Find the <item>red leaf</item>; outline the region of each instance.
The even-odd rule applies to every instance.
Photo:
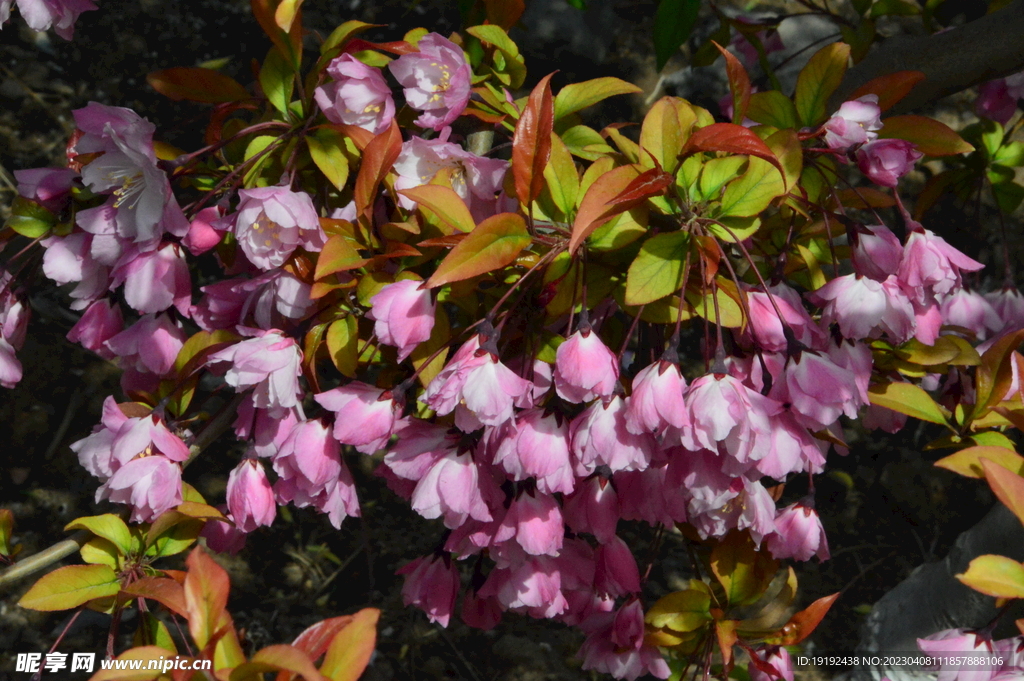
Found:
[[[466,238],[467,234],[457,233],[440,237],[428,239],[417,243],[417,245],[426,248],[432,247],[451,248],[459,244],[462,240]]]
[[[768,639],[768,643],[785,646],[797,645],[812,633],[827,613],[831,606],[840,595],[840,591],[829,596],[823,597],[815,601],[805,609],[793,615],[787,624],[780,630],[778,636]]]
[[[335,129],[347,137],[351,139],[356,146],[360,151],[364,151],[366,147],[375,137],[373,133],[358,126],[346,125],[335,125],[323,126]]]
[[[551,148],[551,135],[553,128],[553,99],[550,87],[551,73],[544,77],[533,90],[517,124],[513,139],[512,160],[516,193],[525,210],[529,210],[530,204],[540,195],[545,183],[543,172],[549,160]]]
[[[489,23],[498,25],[506,31],[516,24],[525,10],[525,5],[524,0],[484,0],[486,11],[486,18]]]
[[[638,205],[650,197],[660,194],[675,181],[673,176],[656,167],[643,172],[630,182],[618,195],[608,202],[608,206],[615,206],[622,211],[628,210]]]
[[[581,203],[574,222],[569,247],[570,254],[576,250],[591,233],[615,215],[624,212],[627,208],[609,204],[617,197],[641,174],[635,165],[629,165],[616,168],[600,176],[588,189]]]
[[[738,124],[744,120],[748,107],[752,90],[750,80],[746,70],[740,61],[730,52],[712,40],[713,45],[722,53],[725,60],[728,80],[733,99],[733,123]]]
[[[294,641],[292,645],[307,654],[311,659],[315,660],[325,653],[335,635],[353,621],[353,616],[340,616],[318,622],[304,630]]]
[[[155,601],[163,605],[176,614],[183,617],[187,617],[187,611],[184,594],[184,590],[178,582],[168,577],[145,577],[122,589],[123,593]]]
[[[987,482],[1000,501],[1024,523],[1024,478],[1000,465],[981,457],[980,462],[984,469]]]
[[[778,159],[766,143],[752,131],[742,126],[729,123],[716,123],[694,131],[683,150],[681,155],[685,157],[700,152],[713,152],[717,151],[735,154],[740,154],[756,156],[774,165],[785,178],[785,172]]]
[[[314,279],[319,280],[328,275],[362,267],[369,261],[361,256],[346,236],[335,235],[329,238],[318,257]]]
[[[354,615],[350,624],[338,632],[331,644],[320,670],[322,674],[333,681],[357,681],[368,664],[376,643],[376,628],[380,613],[379,609],[365,608]]]
[[[922,71],[898,71],[897,72],[874,78],[858,88],[848,98],[852,100],[870,94],[875,94],[879,97],[878,104],[881,110],[886,111],[909,94],[915,85],[927,77]]]
[[[347,53],[353,53],[366,50],[381,50],[392,54],[399,55],[414,53],[418,52],[418,49],[406,41],[398,41],[384,42],[380,43],[367,41],[360,38],[354,38],[347,43],[344,52]]]
[[[252,12],[265,33],[281,51],[281,53],[288,56],[294,68],[298,71],[301,61],[302,29],[301,20],[301,10],[297,8],[290,24],[290,29],[286,32],[279,27],[277,21],[277,8],[282,4],[281,0],[250,0]]]
[[[373,138],[366,146],[354,190],[354,197],[356,202],[357,214],[370,220],[374,200],[378,187],[394,164],[401,151],[402,143],[401,133],[396,122],[392,122],[387,130]]]
[[[929,117],[914,115],[903,115],[882,119],[883,128],[879,131],[879,138],[892,138],[901,139],[914,143],[921,152],[929,156],[945,156],[972,152],[975,148],[963,139],[959,134],[943,123]]]
[[[147,75],[147,82],[158,92],[175,101],[185,100],[208,103],[216,103],[235,102],[252,98],[248,91],[234,79],[211,69],[195,67],[176,67],[152,72]]]
[[[188,570],[183,589],[185,609],[188,617],[190,633],[200,648],[205,647],[222,627],[230,621],[225,609],[231,584],[226,571],[221,567],[201,549],[195,548],[185,561]]]

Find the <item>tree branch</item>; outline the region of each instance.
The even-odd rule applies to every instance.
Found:
[[[860,86],[877,77],[905,70],[916,70],[924,73],[927,77],[888,113],[895,114],[912,111],[938,99],[983,82],[1024,70],[1024,0],[1015,0],[1004,8],[958,28],[928,36],[900,36],[889,39],[848,72],[843,82],[830,101],[830,110],[834,110]]]

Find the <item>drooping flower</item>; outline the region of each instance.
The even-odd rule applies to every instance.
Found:
[[[899,139],[879,139],[864,145],[857,150],[856,157],[861,172],[876,184],[887,187],[896,187],[900,178],[912,169],[917,160],[923,157],[922,153],[918,151],[913,143]]]
[[[558,347],[553,378],[558,395],[571,402],[587,402],[598,397],[611,397],[618,380],[619,372],[618,359],[593,331],[587,326],[577,331]]]
[[[321,251],[326,241],[326,237],[319,223],[319,217],[309,195],[303,192],[294,192],[282,185],[239,190],[240,201],[237,213],[227,219],[233,218],[234,230],[240,248],[252,264],[266,271],[282,265],[298,246],[313,252]]]
[[[685,401],[692,427],[683,430],[682,444],[690,450],[707,449],[718,452],[720,442],[726,451],[741,463],[758,460],[768,454],[771,438],[771,426],[768,418],[782,410],[780,404],[752,390],[732,376],[721,374],[710,374],[696,379],[691,385]]]
[[[106,349],[112,356],[117,357],[122,368],[162,376],[169,373],[187,337],[185,333],[168,314],[147,314],[131,326],[110,338],[104,344]]]
[[[796,340],[807,345],[816,345],[823,333],[805,309],[798,293],[782,283],[769,286],[767,291],[752,288],[746,293],[750,315],[749,325],[743,335],[756,343],[756,347],[775,352],[785,351],[788,345],[785,329],[789,328]]]
[[[768,548],[774,557],[779,559],[792,558],[805,562],[815,555],[822,561],[829,559],[829,550],[826,536],[819,517],[813,507],[799,502],[779,511],[775,519],[776,533],[768,537]]]
[[[407,105],[423,113],[415,120],[417,125],[439,131],[453,122],[464,110],[469,100],[470,92],[471,70],[460,47],[436,33],[429,33],[418,40],[418,52],[404,55],[389,64],[389,69],[403,87]]]
[[[335,413],[333,437],[341,443],[354,446],[358,451],[368,454],[372,454],[386,445],[390,439],[400,414],[400,409],[391,392],[382,390],[358,381],[354,381],[343,386],[315,395],[315,399],[321,406]]]
[[[74,326],[68,333],[66,337],[69,341],[78,343],[105,359],[111,359],[115,358],[115,353],[106,346],[106,342],[123,330],[123,319],[120,306],[113,304],[109,298],[103,298],[92,303]]]
[[[848,230],[851,247],[851,261],[858,274],[883,282],[890,276],[897,273],[903,254],[903,247],[896,235],[884,225],[860,225]]]
[[[794,681],[793,665],[789,652],[783,646],[767,646],[753,653],[757,656],[757,661],[751,663],[748,669],[751,681]]]
[[[594,475],[579,483],[574,493],[565,499],[563,514],[566,524],[576,532],[587,532],[594,535],[602,543],[610,541],[615,535],[617,525],[620,515],[620,508],[616,490],[609,480],[599,475]]]
[[[448,555],[421,556],[399,569],[396,574],[406,575],[402,591],[404,605],[415,605],[425,612],[431,622],[435,622],[444,627],[448,625],[460,586],[458,571]]]
[[[824,308],[823,321],[827,324],[837,322],[844,337],[852,339],[874,338],[884,333],[897,343],[902,343],[911,337],[916,329],[915,310],[895,276],[890,276],[883,282],[856,273],[834,278],[825,285],[809,295],[810,299]]]
[[[343,54],[331,61],[325,71],[333,81],[315,89],[316,102],[329,120],[335,123],[357,126],[377,135],[389,126],[394,116],[395,107],[390,90],[379,69],[368,66],[350,54]]]
[[[619,536],[614,536],[608,541],[600,544],[595,553],[595,567],[594,590],[598,593],[606,594],[614,598],[640,592],[640,575],[634,556],[626,543]]]
[[[907,237],[903,257],[897,275],[898,280],[911,300],[920,305],[927,305],[936,297],[952,292],[961,286],[961,271],[976,271],[983,268],[983,264],[970,258],[949,244],[941,237],[915,224]]]
[[[482,474],[479,467],[470,454],[461,454],[451,449],[426,470],[416,487],[411,500],[413,510],[428,519],[443,517],[445,526],[451,529],[458,527],[470,517],[485,522],[493,520],[485,497],[494,496],[483,488],[494,483],[486,474]]]
[[[74,31],[74,24],[81,13],[98,8],[92,0],[17,0],[18,8],[27,25],[35,31],[46,31],[52,27],[58,35],[66,40],[72,40]],[[0,4],[0,27],[8,19],[10,8],[15,0],[2,0]]]
[[[917,639],[918,648],[924,653],[944,659],[937,676],[937,681],[990,681],[996,670],[991,665],[978,665],[971,659],[972,655],[986,655],[994,652],[994,645],[990,638],[976,632],[963,629],[950,629]]]
[[[254,387],[254,405],[259,408],[290,407],[297,405],[300,391],[298,379],[301,373],[301,353],[295,340],[276,330],[254,332],[255,337],[241,341],[210,355],[207,363],[227,362],[231,364],[225,375],[226,382],[237,389]]]
[[[60,213],[70,198],[73,181],[79,177],[78,172],[71,169],[57,168],[35,168],[37,169],[15,170],[14,175],[18,183],[18,191],[19,195],[36,202],[54,213]]]
[[[165,243],[155,250],[140,253],[112,271],[111,289],[124,283],[124,297],[129,306],[143,314],[160,312],[173,306],[184,316],[188,316],[191,305],[191,281],[187,264],[181,246],[173,243]]]
[[[227,503],[237,527],[243,532],[251,532],[261,526],[270,526],[276,516],[277,509],[272,489],[262,465],[257,458],[248,458],[240,463],[229,475],[227,485]]]
[[[985,297],[993,307],[1000,322],[999,328],[991,328],[990,331],[995,335],[1007,330],[1015,330],[1024,327],[1024,297],[1016,287],[1010,286],[1005,286],[998,290],[986,293]]]
[[[300,404],[290,407],[258,408],[254,405],[254,395],[249,395],[239,406],[233,428],[237,438],[249,444],[259,457],[269,457],[278,453],[280,447],[296,425],[305,421],[305,416]]]
[[[835,422],[842,413],[853,419],[864,402],[854,373],[834,363],[827,355],[805,350],[789,358],[785,365],[781,376],[776,377],[770,396],[779,403],[791,405],[791,409],[813,425],[823,428]]]
[[[965,328],[972,332],[978,340],[984,340],[988,337],[990,330],[1001,330],[1002,321],[987,299],[975,291],[961,288],[945,296],[940,302],[940,312],[944,324]]]
[[[689,424],[684,402],[686,384],[677,364],[662,359],[641,370],[634,379],[632,393],[627,401],[626,416],[626,428],[632,433],[660,433],[668,427],[682,428]]]
[[[825,133],[825,143],[830,149],[844,150],[854,145],[867,143],[877,139],[877,132],[882,126],[880,117],[881,111],[878,105],[878,95],[870,94],[854,100],[844,102],[823,126]]]
[[[450,181],[453,189],[466,203],[474,219],[478,222],[497,213],[497,195],[502,189],[502,184],[509,165],[507,161],[478,156],[467,151],[458,145],[447,142],[447,132],[443,132],[437,139],[427,140],[415,136],[405,142],[393,168],[398,176],[395,181],[396,190],[408,189],[429,183],[439,170],[447,169],[451,172]],[[408,211],[416,207],[416,203],[403,195],[399,195],[399,204]]]
[[[573,420],[570,428],[571,450],[575,458],[577,475],[587,475],[593,472],[597,466],[606,466],[613,472],[621,470],[643,470],[648,467],[658,448],[656,440],[650,433],[633,434],[626,428],[626,406],[622,398],[617,395],[608,400],[597,400]]]
[[[505,541],[512,536],[527,554],[557,556],[562,548],[564,533],[564,526],[560,507],[552,496],[545,494],[533,494],[526,492],[514,499],[506,512],[495,537],[495,541]]]
[[[493,459],[494,465],[501,465],[509,476],[518,481],[532,477],[536,479],[537,488],[542,492],[548,493],[561,492],[566,495],[573,491],[574,477],[570,456],[568,423],[555,414],[545,415],[543,409],[535,408],[517,413],[514,427],[499,443]]]
[[[338,442],[330,435],[329,429],[319,418],[296,424],[282,443],[273,459],[273,465],[280,478],[274,485],[275,496],[283,503],[291,502],[299,508],[313,506],[328,516],[333,526],[339,529],[344,519],[350,516],[359,517],[360,510],[351,474],[341,458]]]
[[[131,522],[150,522],[163,513],[181,504],[181,469],[179,465],[164,456],[153,455],[136,458],[122,465],[96,492],[96,500],[108,499],[115,503],[129,504],[132,508]]]
[[[129,109],[91,102],[86,107],[73,112],[77,127],[84,133],[74,144],[74,152],[79,155],[101,154],[82,167],[82,181],[94,192],[113,195],[107,205],[113,209],[117,232],[121,237],[133,241],[143,252],[156,247],[165,231],[177,236],[185,236],[189,225],[172,194],[168,178],[157,166],[152,140],[155,126]]]
[[[381,342],[399,348],[399,361],[404,361],[419,344],[429,339],[435,322],[436,303],[433,301],[429,290],[420,288],[422,282],[415,280],[401,280],[386,285],[370,299],[371,309],[367,317],[375,321],[374,331]]]

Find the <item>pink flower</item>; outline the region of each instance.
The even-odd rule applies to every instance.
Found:
[[[374,330],[381,342],[399,348],[399,361],[404,361],[419,344],[429,339],[434,325],[436,305],[432,298],[429,290],[420,288],[422,282],[415,280],[401,280],[386,285],[370,299],[371,309],[367,317],[375,321]]]
[[[948,656],[953,664],[941,665],[936,681],[990,681],[996,670],[986,665],[977,665],[962,657],[975,653],[981,655],[994,653],[994,647],[991,640],[974,632],[963,629],[951,629],[935,633],[925,638],[917,639],[918,648],[925,653],[939,657]],[[956,662],[955,656],[960,656],[964,661],[960,663]]]
[[[867,407],[861,421],[864,427],[869,430],[880,429],[893,434],[900,431],[905,425],[907,420],[907,415],[892,410],[872,404]]]
[[[722,374],[709,374],[699,378],[691,384],[685,402],[693,426],[683,431],[682,444],[690,450],[707,449],[718,452],[720,443],[724,444],[724,449],[741,463],[761,459],[769,452],[771,437],[769,418],[781,411],[781,405],[747,387],[734,377]]]
[[[877,337],[882,331],[897,343],[903,342],[912,336],[916,327],[914,308],[895,277],[890,276],[882,282],[855,274],[850,274],[835,278],[809,295],[810,299],[824,308],[823,321],[827,324],[837,322],[844,337],[854,339]]]
[[[961,288],[941,299],[940,311],[944,324],[965,328],[972,332],[978,340],[985,340],[990,330],[999,331],[1002,326],[1002,321],[986,298],[977,292]]]
[[[116,336],[123,328],[123,319],[120,307],[112,303],[108,297],[92,303],[79,320],[69,332],[66,337],[69,341],[78,343],[87,349],[92,351],[101,357],[109,360],[115,358],[115,353],[106,346],[106,342]]]
[[[480,336],[476,336],[461,347],[449,363],[428,385],[422,400],[440,415],[449,414],[458,407],[464,407],[475,419],[457,418],[457,424],[464,430],[471,431],[479,428],[479,424],[497,426],[511,419],[515,401],[529,394],[532,387],[530,382],[519,377],[498,360],[493,340],[487,337],[480,346]]]
[[[756,462],[756,469],[762,474],[780,480],[785,480],[788,473],[804,471],[817,473],[822,471],[825,461],[822,449],[822,441],[814,437],[806,426],[802,425],[789,407],[772,418],[772,442],[770,454]]]
[[[16,357],[15,350],[9,342],[0,337],[0,386],[10,389],[14,387],[22,379],[23,373],[23,368],[20,361]]]
[[[73,39],[74,24],[80,14],[86,11],[95,10],[96,6],[92,0],[17,0],[20,13],[24,18],[29,27],[36,31],[46,31],[52,27],[57,34],[66,40]],[[3,0],[0,4],[0,24],[4,23],[7,19],[9,8],[13,0]]]
[[[825,142],[830,149],[844,150],[854,145],[867,143],[877,139],[877,132],[882,126],[880,117],[881,111],[878,105],[878,95],[870,94],[854,100],[844,102],[839,109],[823,126],[825,133]]]
[[[451,529],[458,527],[470,517],[485,522],[492,520],[491,513],[485,500],[484,486],[493,482],[479,471],[479,467],[470,454],[460,454],[453,450],[448,452],[431,466],[419,481],[411,499],[412,509],[427,519],[443,517],[445,526]]]
[[[560,507],[552,496],[544,494],[535,495],[527,492],[521,494],[513,500],[499,528],[495,540],[504,541],[514,536],[516,541],[527,554],[557,556],[562,548],[564,528]]]
[[[494,466],[501,465],[513,480],[519,481],[534,477],[539,491],[547,493],[561,492],[567,495],[573,491],[574,477],[570,456],[568,424],[557,414],[546,415],[542,409],[536,408],[517,413],[514,427],[499,443],[493,459]]]
[[[608,466],[612,472],[623,470],[645,470],[657,451],[657,443],[649,433],[638,434],[630,433],[626,427],[626,409],[624,401],[617,395],[608,400],[598,400],[574,419],[571,425],[571,450],[576,459],[576,474],[582,476],[592,473],[597,466]]]
[[[150,522],[166,511],[175,507],[182,503],[181,488],[181,470],[179,466],[164,456],[154,455],[140,457],[130,461],[119,468],[96,492],[96,500],[108,499],[115,503],[128,504],[132,506],[131,522]]]
[[[826,536],[819,517],[814,508],[799,502],[779,511],[775,519],[776,533],[768,537],[768,549],[776,559],[793,558],[799,561],[807,561],[815,554],[820,561],[829,560],[829,550]]]
[[[43,259],[43,272],[51,279],[59,284],[74,282],[80,282],[70,293],[72,299],[71,308],[77,310],[86,308],[92,301],[106,294],[110,283],[108,265],[97,259],[95,246],[102,240],[89,233],[76,232],[65,237],[50,237],[41,242],[46,249]]]
[[[505,609],[524,610],[536,618],[550,618],[558,616],[567,610],[568,603],[562,591],[563,586],[562,581],[563,574],[558,559],[545,556],[530,556],[521,554],[519,559],[505,565],[500,565],[491,571],[486,581],[477,593],[484,597],[496,597]]]
[[[152,139],[156,127],[129,109],[90,102],[87,107],[73,111],[76,125],[84,133],[75,143],[73,151],[79,155],[102,153],[82,168],[82,182],[96,193],[113,195],[106,205],[113,209],[118,236],[134,241],[143,252],[156,247],[165,231],[178,236],[185,236],[189,225],[173,196],[167,177],[157,166]]]
[[[657,678],[666,679],[670,677],[671,670],[658,648],[645,644],[637,649],[620,647],[612,638],[615,630],[613,624],[598,629],[591,633],[581,647],[578,656],[583,659],[582,669],[595,671],[608,674],[617,679],[625,679],[629,681],[635,681],[638,677],[649,674]]]
[[[256,458],[249,458],[241,462],[229,475],[227,485],[227,503],[237,527],[244,533],[251,532],[261,526],[270,526],[276,516],[277,509],[272,489],[262,465]]]
[[[922,153],[917,151],[914,144],[900,139],[879,139],[864,145],[857,150],[856,155],[858,166],[863,174],[873,182],[879,185],[889,187],[896,187],[900,178],[912,169],[917,160],[923,157]]]
[[[315,89],[316,102],[329,120],[338,124],[356,125],[376,135],[386,129],[395,115],[395,107],[390,90],[379,69],[368,66],[350,54],[342,54],[328,65],[326,71],[333,81]]]
[[[1005,125],[1012,117],[1017,109],[1017,97],[1012,96],[1005,77],[983,83],[978,86],[978,95],[975,101],[975,112],[981,118],[987,118]]]
[[[617,357],[601,340],[599,336],[586,324],[557,348],[554,376],[556,390],[559,396],[571,402],[587,402],[598,397],[610,397],[615,389],[619,374],[619,366]]]
[[[677,482],[675,472],[670,464],[650,467],[643,471],[622,471],[615,473],[613,477],[619,496],[622,520],[642,520],[653,526],[660,523],[668,526],[687,521],[687,508],[690,496],[687,489]]]
[[[756,652],[756,661],[752,661],[748,669],[751,681],[794,681],[793,666],[789,652],[783,646],[768,646]]]
[[[291,502],[298,508],[311,506],[328,515],[333,526],[339,530],[346,516],[359,517],[360,510],[352,476],[341,458],[338,443],[330,435],[328,428],[320,419],[301,422],[293,427],[274,456],[273,465],[280,478],[274,485],[275,495],[281,503]]]
[[[686,390],[686,384],[680,372],[678,365],[664,360],[660,360],[641,370],[634,379],[632,394],[627,400],[626,419],[626,427],[629,432],[639,434],[647,432],[658,434],[668,427],[681,428],[689,424],[683,397]]]
[[[206,539],[206,547],[218,553],[236,554],[244,547],[247,534],[237,528],[229,512],[226,516],[228,522],[213,519],[206,522],[200,536]],[[219,508],[223,512],[227,510],[225,505]]]
[[[419,557],[398,570],[397,574],[406,575],[402,591],[404,605],[415,605],[426,613],[430,622],[436,622],[443,627],[447,626],[454,608],[457,594],[460,588],[459,574],[448,555],[441,556],[436,555]]]
[[[739,487],[739,493],[720,507],[711,509],[699,514],[692,514],[690,520],[702,538],[723,536],[732,529],[748,529],[755,543],[759,545],[763,538],[775,531],[774,519],[776,514],[775,502],[761,483],[744,478],[735,478],[731,489]]]
[[[241,249],[252,264],[264,270],[280,267],[292,254],[298,246],[312,252],[320,252],[326,241],[326,237],[319,223],[319,217],[309,195],[303,192],[293,192],[288,187],[272,186],[239,191],[240,201],[237,212],[234,216],[234,231]]]
[[[195,218],[191,221],[188,232],[182,241],[182,245],[186,247],[192,255],[198,256],[212,249],[220,243],[224,235],[224,229],[220,222],[223,217],[224,209],[219,204],[201,209]]]
[[[139,319],[135,324],[115,335],[105,342],[106,349],[114,356],[119,357],[119,363],[122,368],[163,376],[169,373],[187,337],[184,331],[167,315],[148,314]]]
[[[924,306],[931,301],[933,297],[952,292],[961,286],[961,270],[976,271],[983,268],[982,264],[970,258],[947,243],[944,239],[925,229],[912,229],[907,238],[903,257],[897,275],[899,281],[912,301]]]
[[[612,642],[621,649],[631,649],[638,650],[643,646],[645,630],[644,613],[642,605],[638,599],[634,598],[629,600],[616,612],[613,622],[613,627],[611,636]]]
[[[74,181],[79,178],[78,172],[70,169],[46,168],[15,170],[14,174],[18,184],[18,192],[20,196],[27,198],[41,205],[53,213],[60,213],[69,201]]]
[[[173,305],[184,316],[188,316],[191,305],[191,279],[181,246],[166,242],[156,250],[139,254],[112,272],[112,288],[124,283],[124,297],[129,306],[143,314],[162,312]]]
[[[639,571],[634,556],[626,543],[619,536],[614,536],[607,542],[603,543],[596,549],[595,556],[596,566],[595,570],[594,589],[597,593],[606,594],[614,598],[640,592],[640,580]]]
[[[471,70],[460,47],[436,33],[430,33],[420,38],[418,45],[419,52],[404,55],[389,64],[389,69],[403,87],[407,105],[423,113],[416,120],[417,125],[439,131],[444,127],[451,124],[464,110],[469,100],[470,90]]]
[[[885,281],[889,276],[897,273],[903,254],[903,246],[893,232],[883,225],[858,226],[848,230],[851,246],[851,261],[858,274],[880,281]]]
[[[785,328],[789,328],[797,340],[808,345],[815,345],[823,334],[805,309],[798,293],[783,283],[770,286],[768,292],[756,289],[747,291],[747,297],[750,314],[750,323],[744,335],[749,337],[760,348],[774,352],[781,352],[787,349],[788,343],[785,334]]]
[[[792,410],[810,421],[812,426],[816,425],[823,428],[835,422],[842,413],[856,419],[857,412],[867,401],[861,394],[854,373],[836,364],[827,356],[809,350],[805,350],[789,358],[780,377],[775,381],[770,396],[778,402],[791,405]]]
[[[209,356],[208,363],[231,362],[224,379],[235,389],[254,388],[254,405],[260,408],[296,406],[301,390],[297,381],[302,371],[300,364],[302,356],[295,340],[285,336],[278,330],[256,332],[258,336],[239,342]]]
[[[985,294],[985,298],[989,301],[995,311],[1000,322],[1000,327],[990,329],[994,335],[1005,331],[1018,329],[1024,327],[1024,297],[1016,287],[1010,286],[1004,286],[1003,288]]]
[[[452,188],[467,204],[474,219],[478,222],[497,213],[497,196],[501,191],[504,178],[510,163],[506,161],[478,156],[467,151],[458,145],[447,142],[448,132],[443,132],[438,138],[427,140],[415,136],[403,144],[403,148],[394,165],[394,170],[398,176],[395,181],[396,190],[408,189],[429,183],[440,169],[450,169]],[[406,211],[416,208],[416,203],[400,194],[399,203]]]
[[[756,48],[743,32],[738,31],[733,35],[730,45],[739,53],[747,67],[751,68],[759,62],[759,55]],[[786,49],[777,28],[770,28],[765,30],[757,31],[754,35],[761,43],[766,55]],[[744,17],[737,17],[737,21],[744,24],[750,24],[754,22]]]
[[[0,337],[6,341],[15,349],[21,349],[25,340],[30,311],[22,298],[15,294],[12,275],[0,269]]]
[[[313,396],[321,406],[336,413],[333,430],[333,437],[343,444],[355,446],[357,450],[366,454],[371,454],[387,445],[394,430],[401,411],[390,391],[381,390],[358,381],[353,381],[348,384]]]
[[[92,434],[71,444],[69,448],[76,453],[80,463],[88,472],[102,481],[106,481],[113,475],[114,465],[120,463],[113,460],[112,451],[114,441],[120,428],[129,419],[122,411],[112,396],[108,396],[104,401],[102,408],[101,424],[94,427]]]
[[[247,441],[258,456],[267,457],[277,454],[280,446],[298,423],[306,420],[300,404],[287,408],[276,408],[260,409],[253,404],[253,395],[249,395],[238,408],[237,417],[233,425],[236,436],[240,441]]]
[[[496,597],[492,596],[484,598],[479,596],[477,592],[470,590],[464,595],[462,604],[461,617],[464,623],[471,627],[483,630],[491,630],[501,621],[503,611]]]
[[[620,510],[616,490],[609,480],[597,474],[579,483],[575,492],[565,499],[563,514],[567,525],[576,533],[587,532],[594,535],[602,543],[610,541],[615,535]]]

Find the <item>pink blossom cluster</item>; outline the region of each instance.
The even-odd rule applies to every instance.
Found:
[[[1024,71],[1002,78],[986,82],[978,87],[978,96],[975,102],[975,110],[978,116],[990,119],[1005,124],[1012,118],[1018,107],[1018,101],[1024,97]]]
[[[918,648],[923,652],[942,660],[943,664],[935,670],[939,681],[1006,681],[1017,680],[1024,676],[1024,636],[1017,636],[1007,639],[993,640],[991,632],[982,630],[951,629],[938,632],[917,641]],[[979,658],[996,658],[1002,663],[978,662]]]

